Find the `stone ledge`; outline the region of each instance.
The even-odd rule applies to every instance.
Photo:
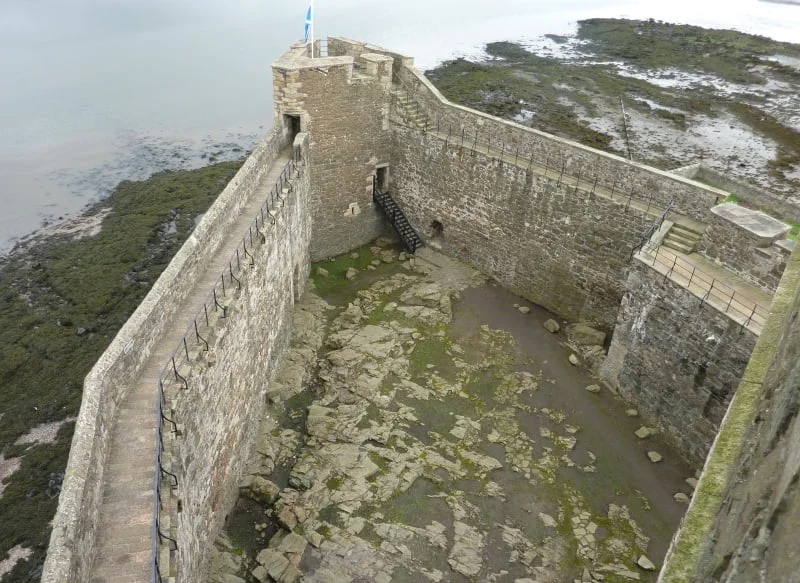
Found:
[[[758,241],[758,246],[765,247],[786,236],[791,227],[784,223],[762,212],[746,208],[733,203],[723,203],[712,208],[711,212],[753,235]]]

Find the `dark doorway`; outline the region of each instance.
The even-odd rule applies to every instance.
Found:
[[[293,142],[295,137],[301,132],[301,120],[299,115],[294,115],[284,114],[284,122],[286,127],[289,132],[289,137],[291,142]]]
[[[389,192],[389,177],[388,166],[384,166],[376,168],[376,185],[378,192],[383,193]]]
[[[444,229],[441,222],[437,220],[433,220],[430,225],[431,235],[431,239],[437,239],[442,237]]]

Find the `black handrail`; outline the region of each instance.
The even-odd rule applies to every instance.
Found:
[[[162,493],[162,479],[165,475],[172,477],[171,487],[177,487],[179,483],[178,473],[165,470],[161,456],[164,450],[163,429],[165,423],[171,424],[174,433],[178,433],[178,424],[164,413],[165,402],[164,381],[171,375],[183,390],[189,388],[188,380],[179,371],[179,361],[183,353],[188,363],[189,352],[186,340],[189,335],[193,333],[195,341],[204,345],[204,352],[210,349],[209,343],[199,330],[203,324],[210,330],[212,325],[208,313],[209,306],[215,311],[222,311],[221,318],[227,317],[227,307],[220,303],[217,293],[220,289],[224,298],[226,294],[226,276],[229,287],[235,282],[240,289],[242,285],[241,276],[240,252],[244,254],[251,266],[255,265],[253,229],[258,233],[257,239],[262,245],[266,243],[266,236],[262,230],[265,226],[264,212],[269,216],[273,225],[277,223],[277,215],[272,213],[272,208],[278,200],[283,208],[285,201],[279,190],[288,185],[291,193],[291,181],[297,168],[302,166],[303,157],[301,148],[293,148],[292,157],[282,168],[278,179],[259,208],[257,214],[249,226],[228,261],[228,268],[214,284],[204,300],[202,306],[191,320],[174,350],[167,359],[158,377],[158,403],[156,421],[156,434],[157,440],[155,462],[152,545],[153,561],[152,582],[163,583],[164,579],[161,569],[159,550],[161,542],[170,541],[170,553],[178,549],[178,541],[162,531],[161,514],[163,508]],[[240,276],[234,274],[234,261]],[[246,247],[249,239],[251,248]],[[259,217],[262,222],[259,229]]]
[[[509,144],[487,133],[482,136],[479,129],[469,133],[463,124],[456,125],[443,121],[441,114],[431,115],[423,97],[418,94],[416,89],[398,79],[400,89],[392,94],[392,102],[408,126],[424,133],[433,133],[445,142],[446,147],[452,145],[460,148],[460,152],[465,148],[503,163],[517,166],[531,172],[534,166],[539,166],[535,171],[549,179],[556,179],[550,175],[551,169],[558,173],[556,183],[559,187],[563,184],[589,192],[606,196],[613,200],[625,201],[625,211],[634,203],[648,214],[653,203],[657,205],[669,202],[666,196],[655,196],[653,191],[646,197],[637,194],[635,184],[621,192],[618,184],[626,182],[625,176],[615,174],[611,185],[604,184],[603,175],[586,164],[577,165],[575,161],[561,151],[559,160],[550,160],[549,154],[542,160],[538,160],[530,146],[536,145],[537,137],[532,134],[529,139],[512,140]],[[673,200],[669,203],[677,206]]]

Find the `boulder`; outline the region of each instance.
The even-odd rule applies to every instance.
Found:
[[[329,271],[321,267],[317,267],[316,272],[317,275],[323,277],[328,277],[329,275]]]
[[[543,327],[547,330],[552,333],[557,333],[560,329],[560,325],[556,321],[552,319],[548,319],[548,320],[544,322]]]
[[[346,279],[351,280],[355,278],[358,273],[358,270],[352,267],[351,267],[349,268],[348,268],[345,275]]]
[[[658,452],[654,451],[649,451],[648,450],[647,455],[649,459],[652,463],[658,463],[662,461],[663,457]]]
[[[586,324],[579,323],[567,326],[566,332],[569,340],[579,345],[589,346],[604,345],[606,336],[605,333]]]
[[[591,393],[599,393],[601,389],[600,385],[594,384],[593,384],[586,387],[585,386],[585,390]]]
[[[635,435],[640,439],[645,439],[649,437],[654,434],[655,434],[655,430],[651,428],[645,426],[641,426],[640,428],[635,431]]]
[[[245,484],[241,489],[241,493],[250,498],[265,505],[272,505],[277,499],[281,489],[271,481],[259,476],[249,476]]]
[[[637,561],[637,565],[644,570],[650,571],[654,571],[656,568],[654,564],[644,555],[641,555]]]
[[[575,366],[579,365],[580,362],[578,358],[575,354],[570,354],[568,358],[570,365],[571,363],[574,367]]]
[[[523,314],[528,314],[530,311],[530,307],[526,306],[520,306],[518,309],[519,312]]]
[[[689,498],[686,494],[682,492],[677,492],[679,493],[674,494],[673,498],[678,502],[680,503],[687,504],[689,503]]]

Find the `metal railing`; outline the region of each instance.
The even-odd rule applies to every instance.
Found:
[[[463,157],[463,151],[467,150],[485,155],[491,159],[514,165],[529,172],[534,172],[556,181],[557,186],[566,185],[574,188],[573,193],[581,189],[592,196],[597,195],[625,204],[625,212],[632,206],[649,214],[651,209],[662,208],[667,202],[654,196],[654,192],[645,193],[633,186],[627,187],[624,179],[615,178],[611,184],[602,180],[600,174],[580,167],[575,174],[567,174],[567,159],[563,154],[536,158],[534,154],[521,152],[519,144],[508,144],[501,139],[493,138],[490,132],[482,134],[477,129],[470,133],[463,127],[441,122],[439,118],[431,116],[414,94],[404,87],[392,95],[392,102],[411,126],[444,140],[446,147],[451,145],[457,147],[459,157]],[[674,201],[668,203],[674,206]]]
[[[245,267],[253,267],[255,263],[255,247],[266,243],[265,229],[276,223],[277,218],[272,209],[285,203],[283,189],[292,190],[291,178],[294,172],[302,163],[302,153],[300,148],[294,148],[291,160],[285,164],[276,183],[271,189],[228,261],[226,267],[205,298],[202,305],[190,321],[177,346],[169,356],[158,377],[157,439],[155,461],[155,485],[153,527],[153,574],[152,579],[154,583],[163,583],[162,567],[159,556],[161,543],[168,541],[171,553],[177,550],[178,542],[162,530],[162,513],[164,506],[162,495],[162,482],[167,476],[171,480],[169,487],[178,487],[178,475],[164,467],[164,434],[165,426],[176,434],[178,430],[178,424],[166,414],[165,382],[173,381],[183,390],[190,390],[188,375],[180,372],[184,365],[191,365],[202,353],[209,351],[209,343],[215,322],[228,316],[228,306],[242,285]]]
[[[631,250],[630,259],[632,259],[636,252],[644,247],[646,252],[648,248],[648,244],[651,240],[654,234],[660,229],[674,205],[671,201],[660,217],[652,223]],[[652,243],[649,247],[652,248]]]
[[[706,302],[726,314],[731,315],[743,327],[750,327],[755,332],[759,334],[765,324],[769,313],[769,306],[765,306],[747,296],[703,270],[695,264],[669,251],[664,251],[660,246],[648,254],[642,254],[645,258],[652,259],[651,265],[664,275],[665,280],[670,279],[681,285],[701,298],[700,307]]]

